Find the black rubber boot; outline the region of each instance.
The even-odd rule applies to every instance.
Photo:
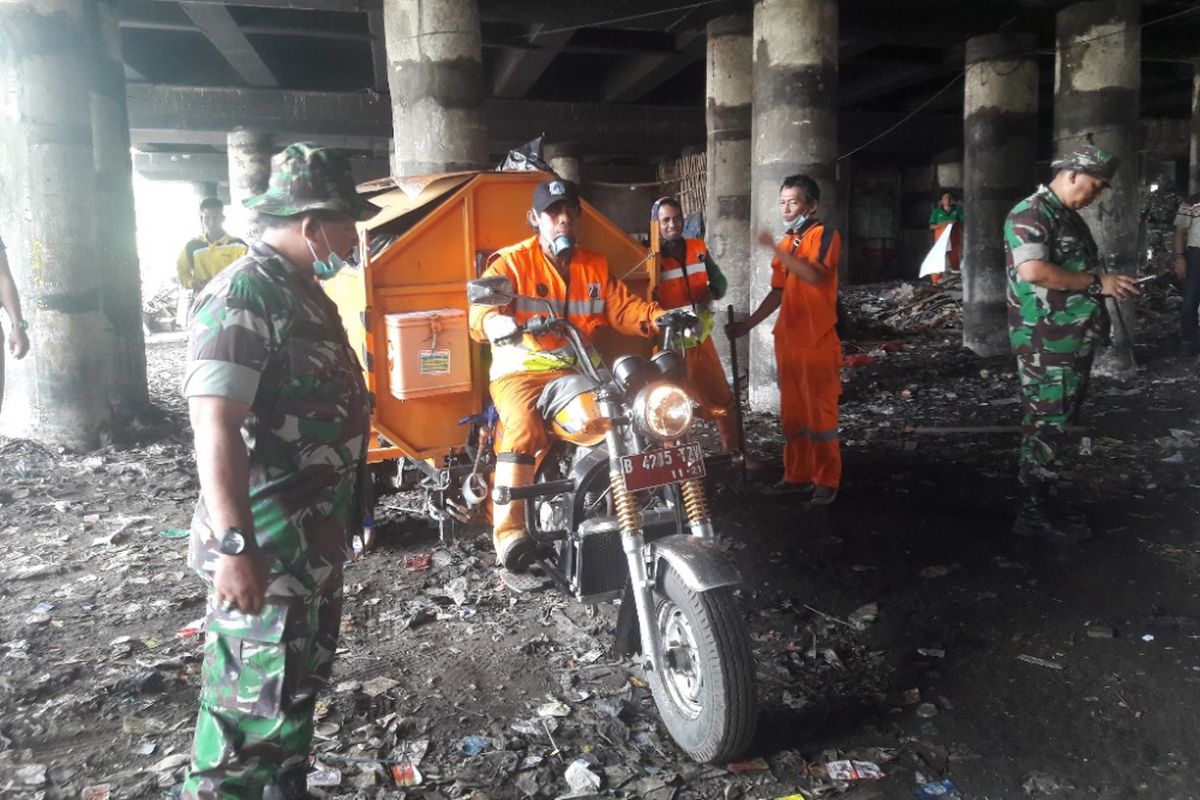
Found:
[[[1051,494],[1050,487],[1043,485],[1025,487],[1020,510],[1013,527],[1013,532],[1020,536],[1038,537],[1055,544],[1071,544],[1089,539],[1092,535],[1092,530],[1085,517],[1080,513],[1068,513],[1056,503]]]

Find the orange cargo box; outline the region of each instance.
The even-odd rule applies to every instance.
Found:
[[[391,395],[400,400],[470,391],[472,384],[466,314],[462,309],[443,308],[434,310],[389,314],[385,315],[389,388]]]
[[[346,269],[322,285],[337,305],[351,344],[359,354],[374,404],[372,421],[377,438],[368,454],[372,463],[402,457],[435,461],[464,446],[468,431],[459,421],[484,409],[488,401],[488,348],[470,340],[466,331],[466,283],[478,276],[492,252],[533,235],[525,217],[535,186],[550,176],[539,172],[466,172],[422,177],[381,179],[358,187],[380,210],[376,216],[359,224],[362,269]],[[607,257],[612,275],[644,298],[650,292],[646,249],[585,201],[579,225],[579,244]],[[595,342],[601,353],[648,352],[648,342],[605,332]],[[439,333],[435,347],[428,322],[430,312],[446,323],[449,334]]]

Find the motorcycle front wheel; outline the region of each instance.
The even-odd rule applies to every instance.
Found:
[[[664,669],[650,673],[649,683],[662,720],[676,743],[697,762],[728,762],[745,753],[753,738],[757,716],[754,660],[745,627],[740,621],[735,600],[727,586],[703,592],[692,591],[674,570],[664,564],[654,595],[654,625],[664,649]]]

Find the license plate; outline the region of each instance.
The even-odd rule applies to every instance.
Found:
[[[702,449],[696,442],[670,447],[621,457],[621,465],[627,488],[631,490],[638,490],[682,482],[693,479],[702,478],[706,475]]]

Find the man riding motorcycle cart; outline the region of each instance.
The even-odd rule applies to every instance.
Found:
[[[536,456],[549,445],[544,422],[536,407],[544,386],[577,367],[568,342],[557,337],[522,335],[519,327],[534,317],[553,313],[567,318],[590,338],[597,328],[608,325],[625,334],[650,336],[658,332],[654,321],[665,311],[658,303],[644,301],[631,294],[621,282],[611,278],[606,257],[576,246],[576,230],[581,210],[577,187],[572,181],[551,179],[536,186],[527,219],[537,233],[529,239],[497,251],[481,277],[502,276],[508,278],[517,293],[512,306],[502,309],[472,304],[469,314],[470,332],[475,340],[491,342],[490,394],[500,419],[501,431],[496,448],[495,488],[531,485],[535,475]],[[525,571],[536,557],[537,545],[527,531],[523,500],[493,505],[493,539],[499,564],[513,572]]]

